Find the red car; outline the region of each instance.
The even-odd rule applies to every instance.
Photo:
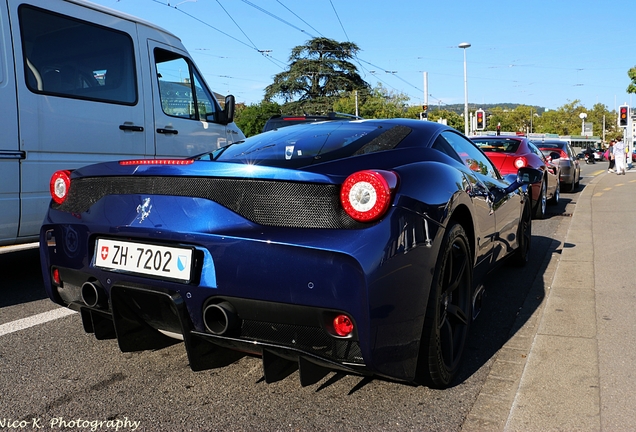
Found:
[[[549,162],[540,150],[531,142],[527,138],[519,136],[477,136],[470,139],[475,142],[494,164],[502,175],[516,174],[520,167],[532,167],[543,172],[542,181],[531,185],[531,194],[533,205],[534,218],[541,219],[545,217],[547,204],[557,204],[560,197],[560,176],[559,167]]]

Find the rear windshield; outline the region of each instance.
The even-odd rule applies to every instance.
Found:
[[[313,122],[328,120],[328,119],[309,118],[301,117],[289,117],[285,118],[281,118],[273,120],[268,120],[263,128],[262,132],[264,132],[275,129],[294,125]]]
[[[560,149],[564,148],[565,143],[561,143],[543,142],[533,142],[537,147],[542,148],[556,149]]]
[[[511,153],[515,153],[520,145],[520,141],[512,139],[485,139],[473,138],[472,141],[485,152],[494,152]]]
[[[214,160],[229,162],[238,162],[296,168],[357,155],[393,149],[412,131],[409,127],[398,125],[387,128],[385,124],[381,127],[371,122],[365,122],[331,121],[318,123],[308,123],[289,128],[282,128],[262,134],[255,135],[240,142],[219,150],[212,155]]]

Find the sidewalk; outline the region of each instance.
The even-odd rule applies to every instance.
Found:
[[[526,310],[528,314],[494,361],[487,381],[463,427],[463,431],[621,431],[636,430],[636,283],[631,255],[636,249],[633,245],[632,227],[636,226],[636,169],[623,175],[604,173],[594,178],[580,194],[563,244],[558,246],[545,265],[544,279],[536,284],[545,288],[528,297]]]

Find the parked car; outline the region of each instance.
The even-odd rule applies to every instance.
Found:
[[[434,122],[394,119],[363,121],[337,121],[300,125],[260,134],[205,155],[188,159],[148,159],[103,163],[53,175],[51,189],[53,198],[41,231],[41,263],[47,293],[54,302],[80,311],[84,328],[99,339],[116,337],[122,351],[153,349],[174,343],[171,337],[183,339],[192,369],[203,369],[222,347],[262,356],[265,382],[278,381],[283,370],[298,365],[302,385],[314,384],[333,370],[443,387],[449,386],[459,370],[471,322],[480,311],[484,275],[507,259],[522,266],[528,260],[531,237],[531,208],[526,187],[541,178],[542,172],[525,167],[504,178],[490,161],[471,141],[453,129]]]
[[[361,117],[342,113],[330,112],[325,115],[274,115],[268,119],[263,128],[262,133],[270,130],[299,124],[324,121],[343,120],[361,119]]]
[[[568,189],[573,192],[578,186],[580,182],[580,164],[579,160],[572,149],[570,145],[567,141],[551,139],[541,140],[532,141],[541,151],[548,160],[554,164],[559,166],[560,178],[560,183],[568,185]],[[558,157],[553,157],[555,152],[558,153]]]
[[[519,136],[515,137],[501,136],[480,136],[471,138],[485,153],[503,175],[516,173],[519,168],[528,166],[540,170],[543,174],[540,182],[532,185],[531,193],[535,218],[540,219],[546,217],[547,203],[557,204],[560,198],[560,170],[558,166],[548,161],[540,150],[530,141],[525,137]]]

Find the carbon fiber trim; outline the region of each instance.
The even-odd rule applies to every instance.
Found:
[[[131,194],[179,196],[204,198],[218,203],[251,221],[261,225],[281,227],[345,229],[358,229],[369,225],[356,222],[349,217],[341,206],[339,197],[340,185],[238,179],[190,177],[136,177],[101,177],[73,179],[68,198],[62,205],[52,204],[52,208],[71,213],[81,213],[88,210],[95,203],[107,195],[126,195]]]

